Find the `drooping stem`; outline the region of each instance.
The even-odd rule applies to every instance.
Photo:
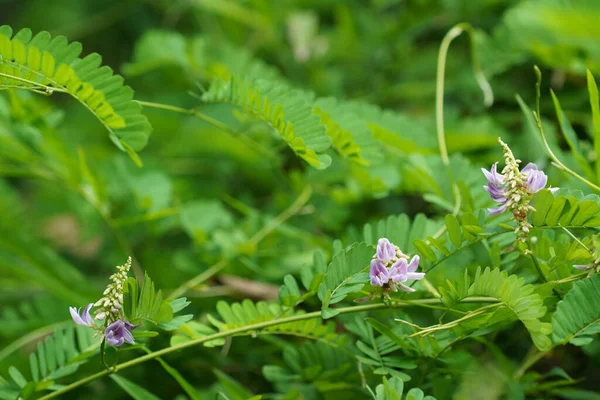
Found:
[[[436,129],[441,159],[445,167],[449,166],[450,162],[446,143],[444,127],[444,92],[446,60],[450,44],[453,40],[464,32],[468,33],[471,43],[471,59],[473,72],[476,80],[484,95],[484,105],[491,106],[493,102],[493,92],[482,70],[477,53],[474,32],[471,26],[466,23],[460,23],[451,28],[442,40],[438,55],[436,81],[436,98],[435,103],[436,125]],[[454,207],[451,213],[456,216],[460,211],[461,204],[462,200],[459,188],[453,178],[452,181],[452,190],[454,198]],[[434,239],[440,236],[445,232],[445,225],[433,235]]]
[[[445,139],[443,115],[444,101],[444,85],[446,61],[448,50],[451,43],[456,37],[460,36],[463,32],[467,32],[471,40],[471,56],[473,72],[475,76],[476,80],[484,95],[484,105],[491,106],[493,102],[493,92],[481,68],[476,49],[474,32],[470,24],[464,23],[460,23],[451,28],[442,40],[438,54],[436,84],[436,127],[440,151],[442,159],[445,166],[449,166],[449,159]]]
[[[261,322],[226,331],[213,334],[195,339],[153,352],[119,364],[109,370],[104,370],[79,380],[49,394],[40,398],[39,400],[44,400],[57,397],[79,387],[108,375],[147,361],[157,358],[170,353],[218,339],[229,337],[270,327],[283,324],[313,319],[321,317],[321,311],[315,311],[310,313],[300,314],[268,321]],[[380,303],[340,308],[336,310],[341,314],[389,308],[388,304]],[[398,307],[417,306],[423,304],[437,304],[442,302],[438,299],[422,299],[409,302],[398,301],[394,303],[394,307]],[[464,298],[461,302],[468,303],[477,303],[495,301],[497,300],[487,297]]]

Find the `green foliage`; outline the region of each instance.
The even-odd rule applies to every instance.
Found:
[[[14,35],[10,27],[5,25],[0,27],[0,55],[2,59],[0,70],[2,77],[0,81],[0,88],[21,88],[50,94],[54,90],[64,91],[82,103],[89,111],[93,113],[109,132],[111,140],[122,150],[128,152],[132,157],[146,145],[151,129],[146,117],[141,114],[141,108],[133,99],[133,89],[123,85],[123,79],[106,66],[101,67],[101,56],[93,53],[83,58],[79,57],[83,47],[77,42],[68,44],[66,37],[60,36],[51,39],[49,32],[41,32],[33,36],[30,29],[22,29]]]
[[[326,270],[324,279],[320,286],[318,291],[319,297],[322,303],[321,313],[323,318],[330,318],[337,315],[338,311],[328,306],[338,303],[345,299],[350,294],[360,291],[368,280],[368,276],[367,269],[374,253],[373,247],[363,243],[353,245],[348,251],[342,250],[336,254]]]
[[[597,318],[600,203],[600,108],[594,75],[600,71],[596,1],[527,0],[470,2],[456,0],[312,2],[293,0],[274,5],[264,1],[117,2],[30,0],[4,14],[7,24],[41,31],[0,29],[0,399],[85,397],[94,392],[103,397],[258,399],[432,399],[498,399],[595,398],[599,388],[592,375],[600,353]],[[533,161],[559,191],[533,193],[528,240],[517,242],[511,213],[489,216],[492,204],[481,170],[502,159],[497,137],[508,143],[523,166]],[[70,327],[68,306],[82,307],[99,299],[113,264],[129,254],[135,261],[126,284],[123,318],[138,325],[132,332],[137,343],[99,349],[103,328]],[[388,238],[411,258],[418,255],[425,280],[405,282],[416,292],[394,291],[370,285],[368,269],[381,237]],[[138,168],[99,134],[106,131],[119,148],[138,160],[135,152],[144,148],[144,169]],[[479,91],[485,75],[497,102],[486,110]],[[552,79],[534,81],[533,64]],[[122,72],[140,100],[113,70]],[[469,54],[482,62],[469,69]],[[150,125],[139,105],[155,129],[148,147]],[[456,33],[469,31],[471,42]],[[90,123],[90,111],[101,123]]]
[[[596,227],[600,221],[600,198],[595,195],[589,195],[585,196],[580,192],[558,192],[565,194],[553,195],[549,190],[545,190],[537,194],[533,204],[536,210],[532,213],[531,221],[534,227],[548,226],[552,227],[561,226],[573,228],[582,227]]]
[[[176,345],[194,339],[215,333],[215,328],[220,332],[225,332],[243,328],[252,328],[245,332],[241,332],[237,334],[249,334],[253,336],[264,334],[289,335],[309,338],[326,342],[335,342],[341,338],[335,333],[333,324],[321,324],[318,317],[299,321],[284,322],[263,327],[259,326],[253,327],[255,325],[288,317],[303,315],[304,311],[295,311],[287,307],[274,303],[259,302],[255,303],[247,299],[240,303],[229,304],[223,301],[217,303],[216,309],[220,318],[208,316],[211,326],[192,321],[181,328],[177,335],[173,337],[171,344]],[[205,346],[218,346],[224,343],[224,339],[216,339],[205,342]]]
[[[56,381],[67,376],[74,374],[83,363],[98,350],[99,342],[93,339],[93,331],[80,327],[67,326],[69,327],[56,329],[53,334],[37,345],[37,350],[29,355],[30,381],[16,367],[12,366],[8,370],[12,381],[0,384],[0,393],[10,394],[14,397],[29,398],[37,392],[57,389]]]
[[[557,304],[556,312],[552,315],[553,341],[557,344],[564,344],[568,342],[579,346],[590,343],[593,339],[593,335],[600,332],[600,307],[598,307],[600,288],[600,275],[596,275],[575,283],[564,299]]]
[[[318,392],[325,393],[337,391],[351,390],[356,384],[356,380],[359,379],[358,373],[355,369],[355,361],[352,356],[345,353],[338,348],[332,347],[322,343],[312,343],[308,342],[298,347],[288,346],[283,350],[283,360],[285,367],[277,365],[266,365],[261,368],[265,378],[276,385],[281,392],[291,395],[293,393],[310,393],[310,388],[314,387]]]
[[[150,322],[166,330],[174,330],[180,327],[184,323],[191,319],[193,315],[174,316],[175,313],[181,310],[191,303],[184,298],[180,298],[172,300],[164,299],[160,290],[156,290],[154,284],[146,273],[141,288],[136,278],[128,278],[124,299],[124,312],[130,322],[134,324],[144,321]]]
[[[543,299],[536,293],[533,285],[524,285],[523,279],[500,270],[487,268],[482,272],[481,268],[478,268],[472,283],[466,270],[464,280],[455,283],[447,282],[448,288],[440,287],[441,298],[444,304],[449,308],[455,305],[458,301],[471,296],[488,296],[498,299],[507,307],[508,311],[514,314],[527,328],[536,346],[541,350],[549,350],[551,342],[548,336],[552,331],[552,325],[542,320],[546,313],[546,308],[543,304]],[[499,314],[478,322],[478,327],[485,326],[504,319],[503,310],[499,310]]]
[[[407,392],[405,397],[403,397],[404,389],[403,381],[397,377],[393,377],[389,380],[383,377],[383,383],[376,386],[375,394],[369,387],[369,389],[373,399],[378,400],[435,400],[435,398],[431,396],[424,396],[423,390],[416,388],[411,389]]]
[[[117,374],[112,374],[111,379],[117,383],[121,388],[135,400],[159,400],[159,398],[143,388],[136,384],[121,376]]]
[[[248,81],[245,77],[233,76],[228,81],[222,82],[218,80],[213,83],[208,91],[202,95],[202,101],[207,102],[213,102],[228,103],[239,107],[250,115],[269,124],[281,137],[296,154],[312,166],[320,169],[327,168],[331,162],[331,158],[327,154],[321,154],[330,147],[331,142],[317,116],[313,114],[311,106],[312,96],[307,93],[289,88],[280,82],[261,79],[254,81]]]

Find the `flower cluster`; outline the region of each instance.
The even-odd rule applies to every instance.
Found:
[[[504,151],[504,156],[505,166],[501,174],[497,172],[497,163],[494,163],[489,171],[481,168],[489,184],[483,187],[490,195],[493,200],[500,204],[498,207],[488,209],[491,215],[501,214],[508,209],[513,215],[514,219],[517,223],[516,233],[522,241],[525,241],[528,233],[531,226],[527,220],[527,214],[535,209],[530,205],[531,195],[545,188],[548,179],[546,174],[538,168],[536,164],[532,163],[527,164],[521,171],[519,167],[521,160],[516,159],[508,145],[499,139]],[[559,188],[549,188],[553,192]]]
[[[393,291],[397,291],[398,287],[403,290],[409,292],[414,292],[414,289],[403,283],[409,280],[421,280],[426,274],[415,272],[419,265],[419,256],[416,255],[408,262],[409,257],[402,252],[398,247],[393,244],[386,238],[380,238],[378,242],[376,252],[370,264],[370,281],[373,286],[384,287],[391,289]]]
[[[73,320],[76,324],[92,328],[100,332],[104,331],[103,334],[107,343],[112,346],[120,346],[126,342],[131,344],[135,343],[131,331],[137,327],[124,319],[122,311],[124,286],[127,279],[127,274],[131,266],[132,260],[130,256],[125,264],[117,267],[118,272],[109,277],[112,281],[104,292],[104,296],[95,303],[90,303],[81,311],[74,307],[69,308],[70,313]],[[92,306],[99,307],[96,311],[95,319],[101,321],[105,320],[105,328],[100,327],[95,324],[90,312]]]

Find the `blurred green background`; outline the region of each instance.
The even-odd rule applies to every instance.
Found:
[[[233,128],[227,132],[191,116],[151,108],[145,112],[154,128],[148,147],[140,153],[145,168],[138,168],[108,140],[103,127],[79,103],[59,94],[47,97],[21,92],[5,92],[0,98],[0,135],[6,145],[0,155],[0,344],[1,365],[25,366],[34,341],[68,318],[67,307],[95,300],[112,269],[130,254],[164,291],[173,290],[201,272],[211,271],[209,279],[188,292],[196,317],[212,310],[217,300],[274,299],[284,275],[297,274],[319,248],[330,256],[332,238],[353,238],[364,223],[398,213],[435,215],[452,207],[452,194],[437,155],[434,114],[437,54],[442,38],[456,23],[467,22],[476,29],[475,49],[496,97],[492,108],[486,108],[471,69],[470,44],[466,35],[452,43],[446,68],[445,113],[447,141],[454,171],[473,188],[483,185],[478,168],[499,160],[498,136],[511,145],[520,158],[545,167],[557,186],[565,179],[549,166],[536,133],[529,126],[515,95],[532,107],[535,99],[533,64],[543,70],[542,110],[551,144],[568,165],[576,165],[563,138],[559,138],[549,87],[557,93],[589,163],[596,159],[588,140],[591,122],[585,76],[586,67],[600,77],[600,1],[411,0],[147,0],[0,0],[1,23],[67,37],[83,44],[84,54],[95,52],[136,91],[136,99],[197,109]],[[203,104],[197,99],[214,78],[238,71],[255,71],[320,96],[353,101],[376,117],[385,133],[397,139],[397,147],[379,149],[385,162],[365,169],[335,155],[331,168],[320,171],[306,165],[263,125],[221,104]],[[211,370],[218,367],[256,394],[275,390],[260,372],[263,365],[280,361],[279,338],[250,345],[249,339],[233,347],[226,358],[215,349],[195,348],[169,358],[190,380],[207,391],[229,390],[224,378],[217,379]],[[454,371],[442,372],[428,392],[444,400],[454,388],[456,398],[506,398],[508,391],[483,344],[470,351],[486,354],[468,365],[485,375],[480,385],[464,376],[455,383]],[[127,376],[163,398],[173,398],[182,391],[154,364],[149,363],[127,372]],[[592,377],[600,373],[597,344],[567,355],[558,350],[555,356],[570,374]],[[69,394],[69,398],[127,398],[108,380]],[[312,195],[309,205],[300,204],[285,223],[256,240],[257,233],[292,205],[308,186]],[[505,333],[496,338],[510,356],[520,357],[528,348]],[[332,398],[340,393],[315,390],[314,398]],[[472,205],[486,205],[485,193],[477,192]],[[591,377],[582,384],[589,389],[600,389]],[[347,391],[343,398],[361,398],[361,392]],[[168,339],[157,339],[152,348],[168,345]],[[16,351],[15,342],[24,337],[30,340]],[[95,368],[86,364],[81,375]],[[539,367],[546,373],[554,364]]]

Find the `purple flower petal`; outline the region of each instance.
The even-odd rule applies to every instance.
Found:
[[[557,192],[560,188],[556,187],[552,188],[554,187],[549,187],[548,190],[553,194]]]
[[[386,264],[390,261],[395,258],[396,252],[393,244],[386,238],[380,238],[378,241],[376,253],[377,258]]]
[[[535,171],[540,171],[535,163],[529,163],[520,171],[527,174],[530,172]]]
[[[80,316],[80,314],[78,309],[74,307],[69,307],[70,314],[74,322],[78,325],[83,326],[87,326],[89,327],[93,325],[93,320],[89,312],[94,303],[91,303],[86,306]]]
[[[426,273],[409,272],[406,276],[408,280],[419,280],[424,278],[425,274]]]
[[[416,290],[412,288],[401,283],[398,283],[397,286],[402,290],[408,292],[415,292]]]
[[[388,269],[385,266],[380,259],[374,259],[371,261],[371,265],[369,273],[371,284],[374,286],[382,286],[388,282],[390,277]]]
[[[547,182],[547,176],[543,171],[539,171],[529,171],[527,178],[527,188],[530,193],[535,193],[541,190],[546,186]]]
[[[408,279],[406,278],[407,270],[407,262],[404,258],[400,258],[394,263],[390,269],[390,279],[395,283],[400,282],[404,282]]]
[[[542,171],[538,169],[537,165],[533,163],[529,163],[520,171],[525,174],[527,187],[528,192],[535,193],[541,190],[546,186],[548,178],[546,174]]]
[[[495,208],[488,208],[488,211],[490,215],[497,215],[503,213],[507,208],[508,207],[504,204],[499,207]]]
[[[413,256],[413,257],[408,265],[407,270],[407,272],[415,272],[419,266],[420,259],[419,255],[418,255]]]
[[[82,318],[90,327],[93,323],[93,319],[91,315],[90,316],[90,311],[93,305],[93,303],[89,303],[84,309],[82,313]]]
[[[497,173],[497,164],[499,163],[494,163],[489,171],[482,168],[482,170],[489,184],[482,187],[490,194],[490,196],[494,201],[503,205],[507,202],[506,192],[504,187],[500,186],[504,183],[505,178],[504,175]],[[502,211],[497,210],[498,213],[502,212],[507,208],[503,208]]]
[[[483,172],[490,185],[496,185],[496,186],[501,184],[504,183],[504,175],[500,174],[497,173],[497,166],[497,162],[492,165],[492,166],[489,172],[483,168],[482,167],[482,172]]]
[[[506,202],[507,200],[506,194],[504,188],[494,185],[490,184],[490,185],[483,186],[483,187],[490,195],[493,200],[497,202],[502,203]]]
[[[120,346],[126,342],[131,344],[135,344],[134,338],[131,333],[131,330],[135,329],[136,325],[133,325],[127,321],[121,320],[117,320],[108,326],[105,331],[105,335],[106,341],[109,345],[114,346]]]

